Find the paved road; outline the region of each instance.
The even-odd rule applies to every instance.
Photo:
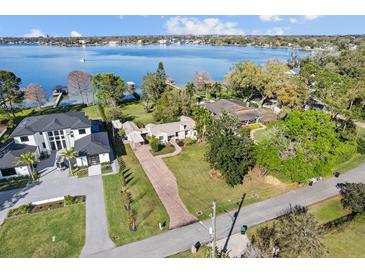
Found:
[[[303,187],[261,202],[250,205],[242,208],[238,217],[236,224],[233,229],[232,234],[239,233],[240,225],[245,224],[251,226],[273,219],[281,215],[283,210],[287,208],[291,203],[293,205],[298,204],[306,206],[323,200],[338,194],[337,183],[349,181],[350,182],[365,182],[365,163],[362,163],[360,166],[343,175],[338,178],[331,178],[315,184],[311,187]],[[205,243],[209,241],[209,235],[205,227],[198,223],[194,223],[186,226],[174,229],[147,239],[93,254],[89,257],[166,257],[190,249],[192,244],[198,241]],[[231,227],[232,220],[229,214],[224,214],[217,217],[217,238],[220,239],[227,237]],[[206,220],[203,225],[210,227],[210,220]]]
[[[41,177],[42,183],[26,187],[26,188],[0,192],[0,225],[7,215],[9,209],[32,202],[69,195],[86,195],[86,234],[85,245],[80,256],[86,256],[90,254],[114,247],[113,243],[110,239],[108,234],[103,193],[103,188],[101,176],[94,176],[83,178],[67,177],[67,171],[62,172],[55,170]]]
[[[154,157],[151,153],[148,145],[142,145],[133,149],[136,156],[154,188],[165,208],[169,216],[169,228],[171,229],[192,223],[197,220],[194,216],[189,213],[179,195],[176,178],[172,172],[168,168],[162,159],[158,157]]]

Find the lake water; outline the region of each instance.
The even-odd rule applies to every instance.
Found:
[[[94,47],[66,47],[44,46],[7,46],[0,46],[0,70],[7,70],[13,72],[22,79],[22,88],[31,83],[37,83],[41,85],[50,93],[52,88],[57,84],[67,85],[67,74],[73,70],[81,70],[92,74],[99,73],[114,73],[119,75],[126,81],[132,81],[136,83],[138,89],[145,74],[156,70],[158,62],[163,61],[167,73],[178,85],[182,85],[191,80],[196,71],[208,71],[214,80],[222,80],[224,76],[235,63],[242,61],[250,61],[262,64],[271,59],[288,60],[291,49],[277,49],[248,47],[191,45],[173,46],[162,46],[156,45],[142,46]],[[300,50],[298,54],[302,57],[311,54]],[[86,62],[80,62],[80,58],[84,58]]]

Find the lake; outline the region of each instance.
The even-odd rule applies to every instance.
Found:
[[[31,83],[37,83],[43,86],[49,94],[55,85],[67,85],[67,74],[73,70],[81,70],[92,74],[99,73],[114,73],[119,75],[126,81],[132,81],[136,83],[138,89],[146,73],[155,71],[159,61],[163,62],[166,72],[178,85],[182,85],[191,80],[196,71],[208,71],[214,80],[222,80],[224,76],[235,63],[242,61],[249,61],[262,64],[271,59],[286,61],[290,58],[291,49],[277,49],[252,47],[218,46],[199,45],[163,46],[155,45],[141,46],[135,45],[111,47],[107,46],[99,47],[84,47],[24,46],[2,45],[0,49],[0,70],[7,70],[13,72],[22,79],[22,88]],[[303,57],[312,53],[298,50],[298,56]],[[86,62],[80,62],[81,58],[85,58]]]

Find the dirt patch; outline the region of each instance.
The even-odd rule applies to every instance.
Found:
[[[210,177],[211,178],[216,181],[217,181],[223,178],[223,176],[220,171],[212,169],[208,171],[208,173]]]

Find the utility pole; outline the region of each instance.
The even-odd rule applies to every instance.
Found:
[[[216,256],[216,203],[214,200],[212,203],[212,258],[215,258]]]

